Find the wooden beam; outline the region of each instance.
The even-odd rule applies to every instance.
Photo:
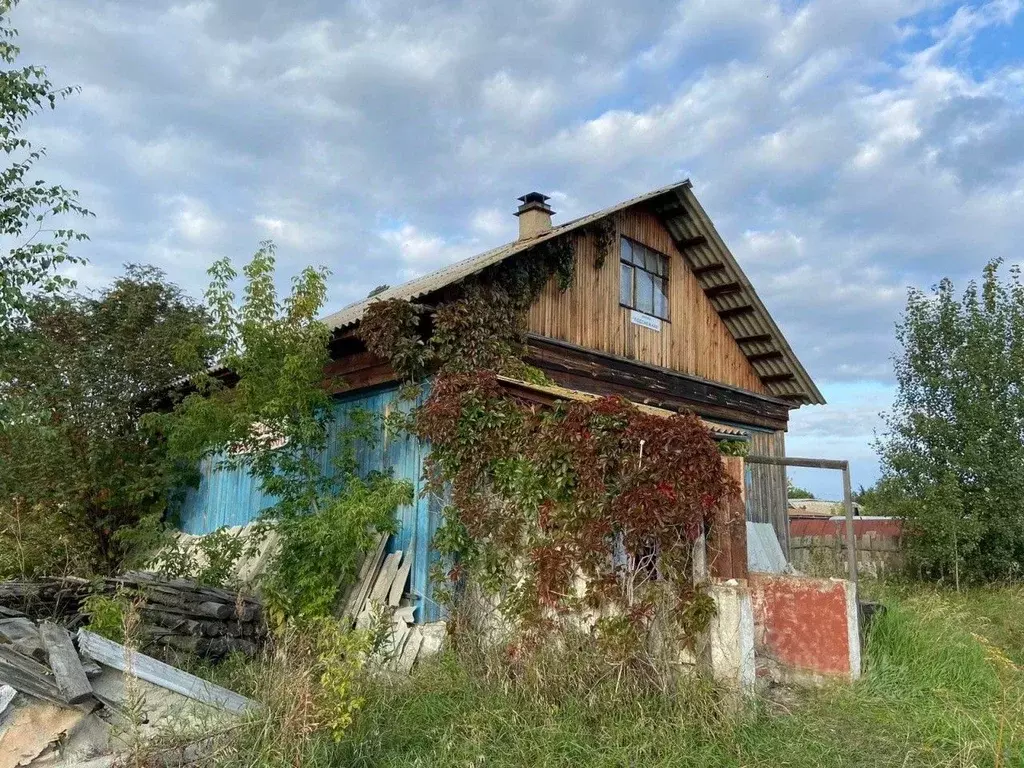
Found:
[[[583,348],[566,342],[530,334],[526,362],[541,369],[560,385],[598,395],[622,396],[632,401],[673,410],[687,408],[706,418],[725,420],[777,430],[786,430],[791,405],[773,396],[750,392],[667,369]]]
[[[749,355],[747,357],[749,362],[753,363],[761,361],[776,359],[783,357],[783,352],[776,350]]]
[[[53,671],[56,684],[63,697],[70,704],[78,704],[92,698],[93,690],[68,632],[65,628],[49,621],[44,621],[38,626],[42,643],[47,653],[50,667]]]
[[[735,340],[738,344],[753,343],[765,343],[770,342],[773,338],[771,334],[758,334],[748,336],[735,338]]]
[[[756,309],[751,305],[744,305],[736,307],[720,310],[718,312],[720,318],[725,319],[745,314],[753,313]]]
[[[706,237],[702,235],[680,239],[675,243],[678,250],[683,251],[696,246],[708,243]]]
[[[767,384],[788,381],[793,379],[794,375],[791,373],[785,373],[781,374],[777,374],[762,376],[760,377],[762,381]]]
[[[814,468],[821,469],[847,470],[849,466],[848,460],[840,460],[819,459],[795,457],[777,457],[758,455],[747,455],[744,460],[749,464],[761,464],[773,466]]]
[[[716,263],[697,267],[692,267],[691,271],[696,277],[700,277],[704,275],[725,270],[727,266],[723,263]]]
[[[128,649],[121,645],[81,628],[78,632],[79,646],[84,654],[103,665],[131,674],[145,681],[203,703],[235,713],[240,713],[259,705],[252,700],[145,655]]]
[[[740,283],[736,282],[729,283],[713,286],[704,289],[704,293],[708,298],[712,298],[723,295],[741,292],[743,287]]]

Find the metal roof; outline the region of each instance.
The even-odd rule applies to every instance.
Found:
[[[795,407],[804,404],[825,404],[825,399],[799,360],[697,199],[689,179],[652,191],[556,227],[541,236],[513,242],[443,268],[350,305],[322,319],[333,330],[343,330],[358,323],[372,301],[390,299],[416,300],[462,280],[538,244],[581,228],[591,223],[645,202],[665,225],[715,310],[762,380],[770,396],[786,400]]]
[[[552,385],[542,385],[534,384],[513,378],[499,375],[497,379],[506,384],[522,389],[545,394],[560,400],[580,402],[590,402],[600,399],[598,395],[578,390]],[[716,438],[725,439],[750,439],[750,433],[742,429],[712,421],[701,419],[702,424],[711,431]],[[661,417],[668,417],[678,413],[672,410],[630,401],[636,407],[642,412]]]
[[[374,301],[392,299],[413,300],[460,281],[531,247],[577,229],[622,210],[690,185],[688,179],[678,183],[652,191],[602,210],[554,227],[551,231],[540,236],[507,244],[473,257],[444,267],[438,270],[355,303],[321,319],[332,330],[340,330],[358,323],[367,307]]]

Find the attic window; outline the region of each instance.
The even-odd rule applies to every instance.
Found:
[[[649,315],[668,320],[668,260],[666,256],[643,245],[623,237],[620,248],[620,305]]]

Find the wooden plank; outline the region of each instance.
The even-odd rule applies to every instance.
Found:
[[[78,644],[82,652],[95,661],[205,704],[239,714],[259,705],[255,702],[228,689],[215,685],[183,671],[83,629],[78,631]]]
[[[718,314],[721,319],[726,319],[746,314],[754,313],[755,309],[752,305],[744,305],[725,309],[719,311]]]
[[[56,704],[60,706],[68,706],[67,702],[57,687],[51,672],[46,666],[37,662],[6,645],[0,645],[0,683],[6,683],[16,690]]]
[[[691,270],[692,274],[697,277],[725,270],[727,266],[723,263],[716,263],[697,267],[692,267]]]
[[[363,605],[372,586],[373,579],[384,555],[389,534],[383,533],[378,536],[377,542],[371,553],[368,553],[360,570],[357,586],[343,612],[342,616],[354,619],[362,612]]]
[[[388,594],[388,605],[394,607],[398,606],[405,589],[413,563],[414,551],[414,546],[405,552],[405,555],[393,581],[392,585]]]
[[[793,380],[794,376],[792,373],[783,373],[781,374],[775,374],[762,376],[762,381],[766,383],[775,383]]]
[[[399,673],[408,674],[410,673],[421,648],[423,641],[423,635],[419,625],[415,625],[410,630],[403,649],[396,663],[396,669]]]
[[[582,347],[631,359],[762,393],[767,391],[733,339],[733,333],[718,316],[711,299],[706,296],[693,269],[702,269],[697,265],[687,266],[689,262],[669,231],[652,211],[636,208],[618,213],[613,218],[618,233],[668,256],[667,319],[655,330],[631,324],[629,309],[619,306],[619,259],[607,258],[599,269],[595,266],[596,247],[592,236],[575,236],[576,267],[571,286],[563,292],[552,279],[529,310],[528,327],[532,333],[568,342]],[[680,235],[680,243],[700,235],[692,230]],[[711,268],[706,273],[728,274]],[[714,261],[709,252],[706,261]]]
[[[777,359],[783,357],[783,352],[776,350],[748,355],[746,359],[752,363],[768,360]]]
[[[402,555],[401,551],[387,555],[382,565],[378,576],[373,588],[370,593],[368,603],[384,604],[386,600],[399,568]]]
[[[743,290],[743,286],[737,282],[733,282],[724,284],[711,286],[704,289],[705,295],[710,298],[714,298],[720,296],[733,293],[737,293]]]
[[[790,405],[775,398],[708,381],[662,368],[583,348],[561,341],[530,335],[526,362],[539,368],[561,385],[601,395],[622,395],[631,400],[678,410],[682,407],[689,408],[704,416],[784,430],[788,423]]]
[[[675,241],[676,247],[681,251],[693,247],[706,244],[707,240],[705,236],[701,235],[697,235],[697,236],[685,238]]]
[[[85,701],[92,696],[92,688],[70,636],[66,628],[45,620],[39,627],[41,639],[48,656],[50,668],[53,672],[56,684],[64,699],[71,704],[77,704]]]

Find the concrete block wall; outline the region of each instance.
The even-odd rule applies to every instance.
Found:
[[[771,675],[788,682],[820,682],[830,680],[857,680],[861,672],[861,652],[856,588],[851,582],[841,579],[826,579],[798,576],[752,573],[749,582],[755,629],[755,650],[759,673]]]

